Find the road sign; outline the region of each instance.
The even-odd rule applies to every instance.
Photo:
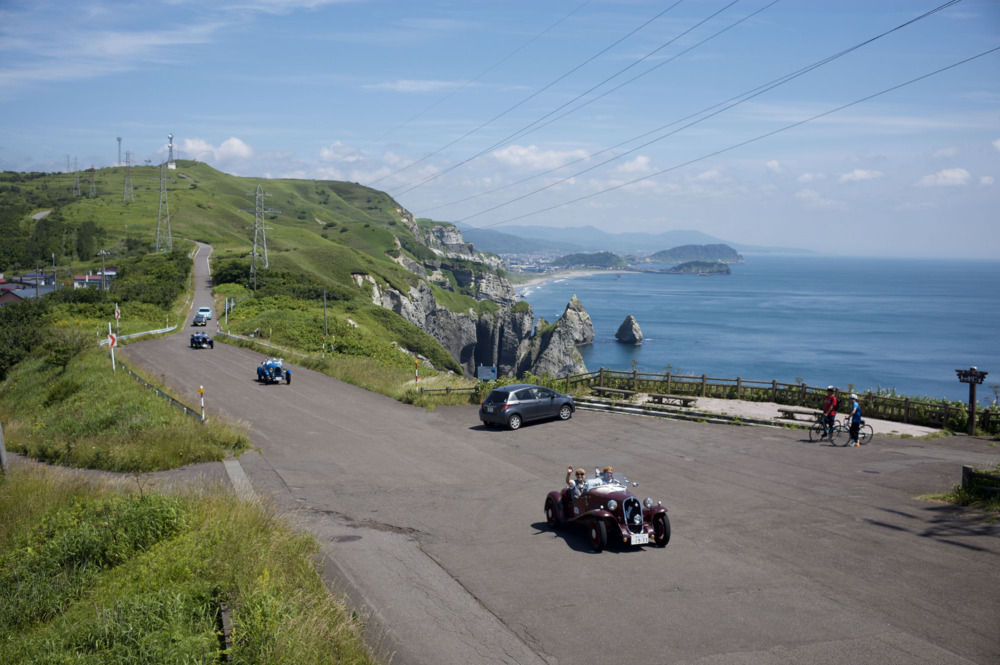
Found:
[[[117,338],[115,334],[109,332],[108,338],[110,347],[114,348],[117,344]]]
[[[115,318],[116,320],[121,318],[121,314],[120,310],[118,307],[116,303],[116,307],[114,312]]]

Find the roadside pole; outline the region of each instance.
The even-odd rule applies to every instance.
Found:
[[[113,372],[116,372],[114,354],[114,349],[117,343],[116,335],[112,333],[111,327],[111,323],[109,321],[109,331],[108,336],[109,342],[109,346],[111,350],[111,357]]]
[[[415,387],[418,387],[418,364],[419,360],[415,359]]]
[[[118,302],[116,304],[114,313],[116,321],[116,333],[120,331],[120,321],[121,313]]]
[[[2,427],[2,424],[0,424],[0,471],[4,476],[8,476],[8,466]]]
[[[201,408],[201,420],[205,422],[205,415],[204,392],[204,386],[199,386],[198,392],[200,396]]]

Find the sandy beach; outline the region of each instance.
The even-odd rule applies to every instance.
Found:
[[[604,272],[614,272],[612,271],[588,270],[571,270],[567,271],[562,271],[544,274],[513,285],[515,292],[519,293],[526,288],[534,287],[547,282],[563,279],[581,277],[587,276]]]

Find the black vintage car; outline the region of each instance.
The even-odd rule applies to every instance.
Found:
[[[214,348],[214,341],[206,332],[195,332],[190,337],[190,346],[193,348]]]
[[[545,515],[549,527],[555,530],[571,524],[585,525],[588,529],[592,547],[598,552],[603,551],[608,545],[619,543],[626,547],[652,544],[658,547],[665,547],[669,541],[671,530],[666,508],[651,498],[641,500],[632,493],[627,478],[620,474],[600,473],[595,469],[595,476],[578,479],[579,495],[574,499],[573,487],[566,487],[562,490],[549,492],[545,502]],[[637,487],[638,483],[632,483],[631,487]]]

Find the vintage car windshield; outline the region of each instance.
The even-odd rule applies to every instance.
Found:
[[[611,480],[606,482],[600,475],[593,477],[586,478],[586,490],[605,488],[610,489],[626,489],[627,483],[624,474],[618,473],[614,473]]]

